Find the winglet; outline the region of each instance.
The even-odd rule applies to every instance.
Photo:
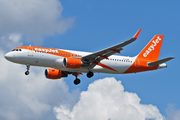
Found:
[[[135,39],[137,39],[141,30],[140,28],[137,33],[132,37]]]

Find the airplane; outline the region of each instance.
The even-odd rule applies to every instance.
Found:
[[[24,75],[28,75],[29,73],[30,66],[35,66],[48,67],[50,68],[45,69],[45,77],[49,79],[59,79],[63,77],[68,77],[69,73],[75,76],[74,84],[77,85],[82,81],[77,77],[83,73],[87,73],[87,77],[90,78],[96,73],[122,74],[133,73],[154,70],[167,67],[166,62],[175,58],[173,57],[169,57],[164,59],[158,60],[159,55],[163,39],[163,35],[155,35],[139,54],[133,57],[129,57],[116,55],[113,55],[117,53],[122,53],[119,51],[123,50],[123,47],[135,41],[138,37],[141,30],[140,28],[135,35],[130,39],[126,41],[121,43],[99,51],[93,53],[87,52],[68,50],[49,48],[33,46],[23,46],[14,48],[13,50],[5,54],[5,58],[10,61],[16,63],[26,65],[27,69]]]

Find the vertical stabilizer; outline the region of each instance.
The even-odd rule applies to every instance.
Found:
[[[140,59],[145,59],[150,61],[148,62],[153,61],[157,61],[159,56],[160,51],[163,39],[163,35],[155,35],[151,40],[145,47],[138,55],[137,58]]]

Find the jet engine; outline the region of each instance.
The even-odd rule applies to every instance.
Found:
[[[67,68],[80,68],[82,64],[81,59],[73,58],[64,58],[63,62],[63,66]]]
[[[69,75],[67,74],[63,71],[57,69],[53,69],[49,68],[45,70],[45,74],[46,78],[51,79],[60,79],[62,77],[66,77]]]

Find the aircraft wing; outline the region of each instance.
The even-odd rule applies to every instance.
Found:
[[[94,62],[99,62],[104,59],[108,59],[108,57],[116,53],[121,53],[119,52],[124,49],[121,47],[123,47],[131,43],[136,40],[141,30],[140,28],[137,33],[132,37],[134,38],[131,38],[131,39],[116,45],[110,47],[96,52],[82,57],[82,60],[83,62],[88,64]]]

